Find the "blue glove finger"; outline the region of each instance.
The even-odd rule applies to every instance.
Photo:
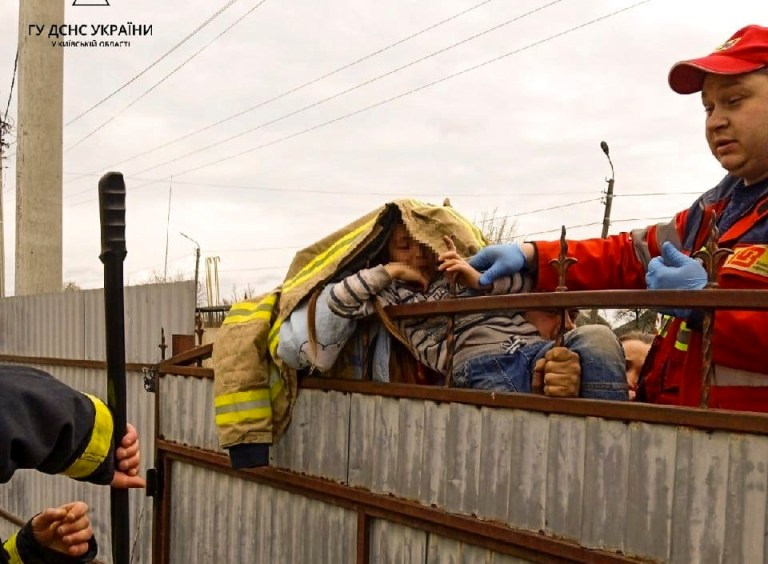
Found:
[[[483,248],[475,255],[469,258],[468,260],[468,264],[477,270],[482,271],[491,266],[496,259],[496,245],[492,245]]]
[[[486,270],[481,276],[479,283],[484,286],[490,285],[498,278],[505,276],[510,276],[520,271],[525,266],[525,257],[521,248],[516,244],[508,245],[496,245],[484,248],[476,255],[470,259],[469,264],[474,268],[481,271]]]
[[[662,249],[662,254],[665,264],[672,267],[682,267],[689,263],[692,259],[681,252],[670,242],[663,242]]]
[[[656,257],[649,262],[645,278],[647,287],[650,289],[658,289],[658,278],[661,270],[665,268],[663,261],[660,257]]]

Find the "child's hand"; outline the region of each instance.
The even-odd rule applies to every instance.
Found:
[[[417,286],[424,292],[428,291],[429,281],[425,275],[419,270],[401,262],[392,262],[385,265],[385,268],[393,280],[400,280]]]
[[[437,270],[446,272],[450,279],[455,281],[457,277],[464,286],[478,290],[484,289],[479,282],[481,273],[476,270],[463,258],[458,253],[452,239],[444,235],[443,239],[448,250],[437,257],[440,263]]]

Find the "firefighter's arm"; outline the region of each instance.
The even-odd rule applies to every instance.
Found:
[[[0,482],[7,482],[17,469],[34,469],[51,474],[63,474],[75,479],[104,485],[112,483],[115,478],[112,441],[113,423],[110,411],[100,399],[76,391],[44,372],[33,368],[16,366],[2,366],[0,370]],[[143,481],[138,476],[138,439],[131,427],[121,446],[118,463],[125,466],[122,472],[132,479],[114,485],[121,487],[139,487]]]
[[[83,502],[72,502],[56,508],[50,508],[37,515],[22,528],[19,532],[4,543],[4,548],[10,557],[10,562],[17,564],[72,564],[91,561],[97,556],[98,548],[88,515],[88,506]]]
[[[567,270],[566,285],[569,290],[592,290],[626,288],[646,289],[645,275],[648,265],[652,258],[660,255],[663,242],[670,242],[677,248],[681,248],[681,239],[688,212],[681,212],[668,222],[599,239],[590,239],[578,241],[568,241],[567,255],[579,261]],[[560,241],[535,242],[535,269],[537,273],[537,289],[543,291],[553,291],[559,284],[557,271],[549,262],[557,258],[561,251]]]

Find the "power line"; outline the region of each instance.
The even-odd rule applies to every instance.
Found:
[[[281,187],[271,187],[239,185],[185,181],[174,180],[174,185],[185,185],[210,188],[248,190],[287,193],[298,193],[328,195],[347,195],[360,196],[360,190],[347,191],[308,189],[293,189]],[[449,198],[456,197],[499,197],[498,192],[488,193],[448,193],[444,192],[436,193],[420,193],[416,194],[421,197]],[[584,192],[532,192],[530,193],[515,193],[515,197],[554,196],[567,196],[582,195]],[[374,192],[366,191],[364,195],[390,197],[403,196],[414,197],[413,189],[405,191],[395,192]],[[132,190],[153,184],[167,182],[169,178],[150,179],[126,175],[125,180],[133,180],[145,183]],[[65,200],[93,192],[94,188],[89,188],[64,197]],[[87,176],[98,178],[100,174],[63,173],[67,174],[76,174],[82,177]],[[74,204],[75,206],[90,201],[91,197]]]
[[[599,196],[598,198],[589,199],[576,202],[572,202],[556,206],[551,206],[534,210],[525,211],[520,213],[503,216],[484,219],[478,222],[480,225],[504,219],[508,219],[552,210],[584,204],[601,200]]]
[[[267,247],[244,249],[228,249],[208,250],[207,252],[211,254],[228,253],[251,252],[265,252],[283,250],[292,250],[304,248],[301,246],[287,246],[285,247]]]
[[[643,193],[621,194],[614,194],[614,197],[631,197],[652,196],[685,195],[700,195],[703,193],[700,191],[693,191],[689,192],[651,192]]]
[[[470,67],[402,93],[329,120],[286,136],[281,137],[254,147],[180,172],[175,172],[172,176],[179,176],[218,164],[294,138],[363,113],[428,88],[499,61],[503,59],[573,32],[632,9],[646,3],[651,0],[641,0],[641,1],[624,8],[586,22],[499,56]],[[143,185],[133,189],[140,189]]]
[[[659,217],[655,217],[633,218],[617,220],[612,221],[611,224],[632,222],[649,221],[658,221],[670,219],[670,216],[661,216]],[[603,221],[598,221],[576,225],[566,226],[566,230],[602,225]],[[532,236],[560,231],[561,227],[556,227],[556,228],[540,231],[527,233],[519,237],[523,238]]]
[[[4,117],[2,121],[7,124],[8,115],[12,96],[12,94],[15,83],[16,76],[19,57],[19,54],[17,49],[14,65],[11,84],[10,86],[9,95]]]
[[[471,7],[399,40],[329,72],[279,94],[248,108],[208,125],[149,149],[106,167],[110,169],[120,165],[164,148],[183,140],[223,124],[292,94],[320,81],[330,77],[389,50],[423,34],[477,9],[494,0],[485,0]]]
[[[257,4],[248,11],[201,48],[188,58],[139,96],[132,101],[126,106],[65,150],[67,152],[78,146],[102,129],[162,84],[221,37],[227,33],[263,4],[267,0],[260,0]]]
[[[239,0],[230,0],[221,7],[190,33],[156,60],[111,93],[97,102],[87,109],[65,124],[66,127],[74,123],[116,95],[145,74],[207,26]]]
[[[229,269],[219,270],[220,273],[231,272],[240,272],[257,271],[268,270],[283,269],[287,270],[289,268],[289,264],[285,266],[269,266],[248,268],[238,269]]]
[[[283,115],[236,134],[149,167],[137,172],[138,175],[178,161],[234,140],[299,114],[390,76],[457,47],[467,43],[536,13],[562,1],[563,0],[554,0],[544,5],[517,16],[502,23],[412,61],[325,98]]]

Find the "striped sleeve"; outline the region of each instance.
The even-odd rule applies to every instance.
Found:
[[[486,295],[498,295],[522,293],[531,291],[533,284],[529,278],[519,273],[516,274],[499,278],[493,281],[493,287],[488,290]]]
[[[330,310],[342,317],[349,318],[359,318],[367,316],[375,311],[374,300],[380,293],[392,284],[392,279],[382,264],[371,269],[365,269],[349,276],[331,287],[329,303]]]

